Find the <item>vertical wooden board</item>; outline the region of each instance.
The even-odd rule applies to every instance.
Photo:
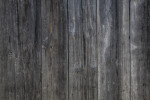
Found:
[[[50,57],[51,59],[50,50],[50,32],[52,32],[52,21],[53,21],[52,17],[53,19],[52,14],[52,10],[53,6],[51,0],[42,0],[41,3],[41,7],[42,23],[42,100],[52,100],[52,92],[51,92],[53,88],[52,87],[52,73],[53,71],[51,65],[51,61]]]
[[[18,41],[17,46],[18,44],[18,53],[17,57],[18,61],[16,64],[16,69],[15,67],[16,75],[16,100],[41,100],[41,37],[40,18],[40,0],[18,0],[18,11],[17,9],[18,17],[18,33],[17,37]]]
[[[15,80],[15,68],[17,51],[17,39],[16,41],[17,35],[17,12],[16,14],[17,6],[17,2],[14,0],[9,1],[7,0],[5,1],[1,0],[0,3],[0,16],[1,14],[0,21],[0,38],[1,36],[0,43],[0,100],[16,100]]]
[[[6,43],[3,41],[6,39],[6,35],[3,34],[6,34],[6,29],[3,27],[6,26],[5,21],[5,15],[4,11],[5,7],[5,2],[4,2],[1,0],[0,3],[0,15],[1,13],[0,20],[0,99],[5,99],[5,78],[6,66],[7,68],[6,62],[7,56],[5,52],[7,50]]]
[[[119,31],[118,37],[119,51],[118,50],[119,54],[119,58],[118,60],[120,72],[119,72],[120,77],[119,81],[120,79],[120,84],[119,84],[120,89],[119,93],[120,97],[120,100],[130,100],[130,70],[131,72],[130,67],[130,38],[129,29],[130,25],[129,20],[129,9],[130,5],[129,4],[129,0],[119,0],[118,3],[118,10],[119,8],[118,15],[118,25],[119,23],[118,27]]]
[[[119,92],[119,87],[120,83],[119,78],[118,58],[118,25],[117,14],[118,10],[117,5],[117,0],[98,0],[97,9],[97,20],[98,40],[98,50],[99,52],[98,57],[99,55],[98,60],[98,81],[99,89],[98,87],[99,96],[98,100],[119,100],[120,97]]]
[[[3,28],[4,24],[3,27],[1,23],[5,23],[3,22],[4,20],[3,19],[4,17],[3,12],[4,6],[2,1],[0,1],[0,16],[1,14],[0,19],[0,99],[4,99],[4,84],[5,86],[4,81],[4,70],[5,66],[4,68],[5,64],[4,66],[4,61],[6,57],[5,57],[3,52],[5,51],[4,48],[3,41],[4,43],[3,38],[4,40],[4,34],[3,36],[4,33],[4,29]]]
[[[96,30],[96,0],[91,1],[89,0],[68,0],[68,4],[69,28],[69,99],[72,100],[97,100],[98,95],[97,94],[97,82],[97,54],[96,56],[97,50],[97,40],[96,35],[97,37]]]
[[[43,41],[42,48],[42,99],[45,100],[68,100],[68,40],[67,21],[67,0],[53,0],[47,1],[49,0],[43,0],[42,3],[42,43]]]
[[[97,23],[97,19],[96,14],[97,16],[96,7],[97,7],[96,5],[97,1],[95,0],[82,0],[82,21],[81,25],[82,23],[83,43],[83,65],[86,70],[87,70],[85,75],[86,75],[87,78],[85,83],[87,87],[85,88],[87,88],[86,93],[87,91],[87,95],[85,95],[85,100],[97,100],[98,98],[98,76],[97,57],[97,30],[96,32],[97,26],[96,28]]]
[[[69,34],[69,100],[85,100],[88,98],[85,98],[87,94],[87,88],[86,84],[87,76],[85,73],[87,72],[86,68],[84,66],[84,48],[82,26],[83,19],[82,14],[82,0],[68,0],[68,16],[69,22],[68,20]]]
[[[147,1],[149,0],[131,0],[130,5],[130,37],[131,57],[131,100],[149,100],[148,95],[146,95],[146,90],[150,89],[149,88],[147,84],[148,81],[147,76],[150,73],[147,70],[149,69],[147,63],[147,42],[148,40],[147,35],[150,33],[147,33]]]

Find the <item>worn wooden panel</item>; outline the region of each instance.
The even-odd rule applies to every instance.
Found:
[[[68,100],[68,40],[67,21],[67,0],[42,0],[42,43],[43,41],[42,46],[42,100]]]
[[[68,22],[69,40],[69,100],[83,100],[87,99],[85,97],[87,94],[87,87],[86,83],[87,77],[86,72],[87,72],[86,68],[88,67],[84,67],[84,54],[83,37],[82,24],[83,20],[82,13],[83,13],[82,6],[82,0],[68,0],[68,17],[69,21]]]
[[[148,9],[147,9],[148,4],[148,0],[131,0],[130,7],[130,35],[131,41],[130,39],[131,53],[131,99],[134,100],[148,100],[150,97],[148,94],[149,92],[149,77],[150,79],[149,72],[149,68],[148,61],[149,63],[148,50],[148,44],[149,40],[148,36],[149,36],[148,30],[149,28],[147,24],[148,24]]]
[[[90,1],[92,0],[70,0],[68,1],[68,5],[69,27],[69,94],[69,99],[72,100],[97,100],[98,95],[97,86],[98,88],[97,75],[97,40],[96,35],[97,37],[96,26],[96,0]]]
[[[52,23],[52,16],[50,16],[50,9],[52,12],[51,1],[49,0],[50,1],[44,0],[41,1],[41,6],[42,22],[42,100],[47,100],[52,98],[51,93],[52,89],[51,85],[52,87],[52,80],[51,82],[52,78],[51,80],[52,76],[52,68],[50,66],[51,62],[50,64],[50,39],[49,40],[50,34],[50,23]]]
[[[82,0],[82,16],[83,20],[82,24],[83,42],[83,57],[84,65],[83,65],[86,70],[87,70],[86,74],[87,79],[85,85],[86,83],[87,89],[87,94],[84,98],[86,99],[84,100],[97,100],[98,98],[98,89],[97,91],[98,85],[98,76],[97,57],[98,57],[97,54],[97,26],[96,28],[97,22],[96,6],[97,1],[95,0]]]
[[[16,90],[15,83],[16,85],[15,76],[15,67],[16,63],[17,47],[17,39],[16,41],[17,35],[17,17],[16,10],[17,8],[16,1],[9,1],[1,0],[0,3],[0,100],[16,100]]]
[[[21,0],[15,1],[17,0],[1,0],[1,9],[2,7],[1,14],[1,37],[2,35],[1,44],[1,61],[0,59],[1,65],[0,64],[1,70],[1,86],[0,95],[1,93],[0,99],[3,100],[40,100],[41,98],[41,43],[40,22],[39,24],[40,18],[39,16],[40,12],[40,6],[39,1],[31,0],[19,1]]]
[[[18,55],[17,56],[16,71],[16,100],[41,100],[41,58],[41,39],[40,12],[40,4],[39,0],[18,0],[17,7],[18,7],[17,11],[18,17],[17,16],[18,32],[17,38],[18,40],[18,46],[17,51]]]
[[[118,60],[119,62],[118,55],[118,13],[117,9],[118,11],[117,5],[118,7],[117,0],[99,0],[98,5],[97,15],[98,21],[98,27],[97,25],[98,33],[98,51],[99,57],[98,61],[99,65],[98,70],[99,68],[98,74],[99,90],[98,88],[99,96],[99,100],[118,100],[120,99],[119,90],[120,81],[119,80],[119,73]]]
[[[150,100],[150,69],[149,67],[150,63],[149,57],[150,34],[149,36],[150,28],[150,0],[0,0],[0,100]]]
[[[118,27],[119,31],[118,36],[118,43],[119,47],[118,51],[118,55],[119,59],[118,57],[119,71],[120,69],[119,74],[120,78],[119,79],[119,92],[120,98],[118,99],[123,100],[130,100],[130,96],[131,90],[130,92],[131,85],[130,87],[131,76],[130,78],[131,73],[129,72],[131,72],[130,68],[131,70],[130,63],[130,35],[129,31],[130,27],[130,19],[129,17],[130,13],[129,9],[130,11],[130,0],[119,0],[118,3]]]

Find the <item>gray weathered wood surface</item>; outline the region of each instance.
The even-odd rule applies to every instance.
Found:
[[[0,0],[0,100],[150,100],[150,47],[150,0]]]

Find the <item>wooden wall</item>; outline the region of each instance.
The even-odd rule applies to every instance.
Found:
[[[0,0],[0,100],[150,100],[150,0]]]

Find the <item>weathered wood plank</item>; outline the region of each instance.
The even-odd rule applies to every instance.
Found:
[[[147,7],[147,1],[149,0],[131,0],[130,5],[130,35],[131,41],[130,39],[131,55],[131,100],[147,100],[149,99],[149,95],[146,94],[147,90],[150,90],[148,82],[149,74],[150,72],[147,70],[149,70],[148,66],[149,66],[147,61],[148,59],[147,51],[148,45],[148,37],[147,37],[149,33],[147,31],[147,14],[148,16]]]
[[[42,100],[49,100],[49,99],[51,100],[52,98],[52,93],[51,95],[52,87],[52,78],[51,80],[52,74],[52,66],[51,68],[50,63],[51,65],[50,60],[51,62],[50,57],[51,59],[50,54],[50,38],[49,40],[50,36],[50,31],[51,33],[50,29],[52,28],[49,28],[53,25],[51,24],[52,22],[52,14],[50,14],[50,9],[52,12],[52,5],[50,0],[42,0],[41,2],[41,6],[42,22]]]
[[[96,10],[97,10],[96,6],[97,0],[82,0],[82,23],[83,43],[84,50],[83,54],[84,60],[83,58],[84,64],[85,65],[83,65],[87,71],[85,75],[88,75],[86,76],[87,78],[86,82],[87,86],[87,95],[85,95],[85,100],[97,100],[98,98],[98,75],[97,58],[97,32],[96,28],[97,29],[96,25],[97,25],[97,16]]]
[[[96,0],[91,0],[93,1],[87,0],[68,0],[69,22],[69,99],[72,100],[97,100],[98,94],[97,88],[98,84],[97,79],[97,44],[96,21]]]
[[[119,92],[119,87],[120,83],[119,78],[120,78],[119,74],[118,59],[118,21],[118,17],[117,13],[118,11],[117,5],[118,7],[117,0],[98,0],[97,9],[97,19],[98,39],[98,77],[98,84],[99,86],[98,91],[99,96],[98,100],[119,100],[120,97]]]
[[[18,11],[17,9],[18,17],[18,29],[17,40],[18,38],[17,46],[18,44],[17,53],[18,53],[17,57],[17,61],[15,69],[16,77],[16,100],[41,100],[41,58],[41,37],[40,18],[40,4],[39,0],[18,0]]]
[[[0,3],[0,100],[16,100],[16,90],[15,69],[16,62],[17,50],[17,33],[18,35],[17,28],[17,15],[16,11],[17,9],[17,2],[14,0],[9,1],[7,0],[1,0]]]
[[[84,63],[83,61],[84,57],[83,52],[84,52],[83,41],[82,24],[82,0],[68,0],[68,16],[69,22],[68,20],[69,32],[69,100],[85,100],[84,95],[87,95],[87,89],[85,85],[87,84],[85,83],[87,78],[85,74],[86,71],[84,67]]]
[[[120,76],[119,81],[120,81],[119,88],[119,92],[120,98],[118,99],[123,100],[130,100],[130,87],[131,89],[130,82],[131,80],[130,75],[131,77],[130,73],[131,69],[130,64],[130,35],[129,31],[130,27],[129,16],[130,4],[130,0],[120,0],[116,3],[118,3],[118,27],[119,31],[118,38],[119,42],[118,40],[119,49],[118,54],[119,57],[118,62],[120,71],[119,72],[119,78]]]
[[[68,100],[68,40],[67,21],[67,0],[42,0],[42,43],[43,41],[42,48],[42,100]]]
[[[0,100],[149,100],[150,98],[150,59],[149,47],[150,45],[149,35],[150,29],[150,0],[0,0]]]

